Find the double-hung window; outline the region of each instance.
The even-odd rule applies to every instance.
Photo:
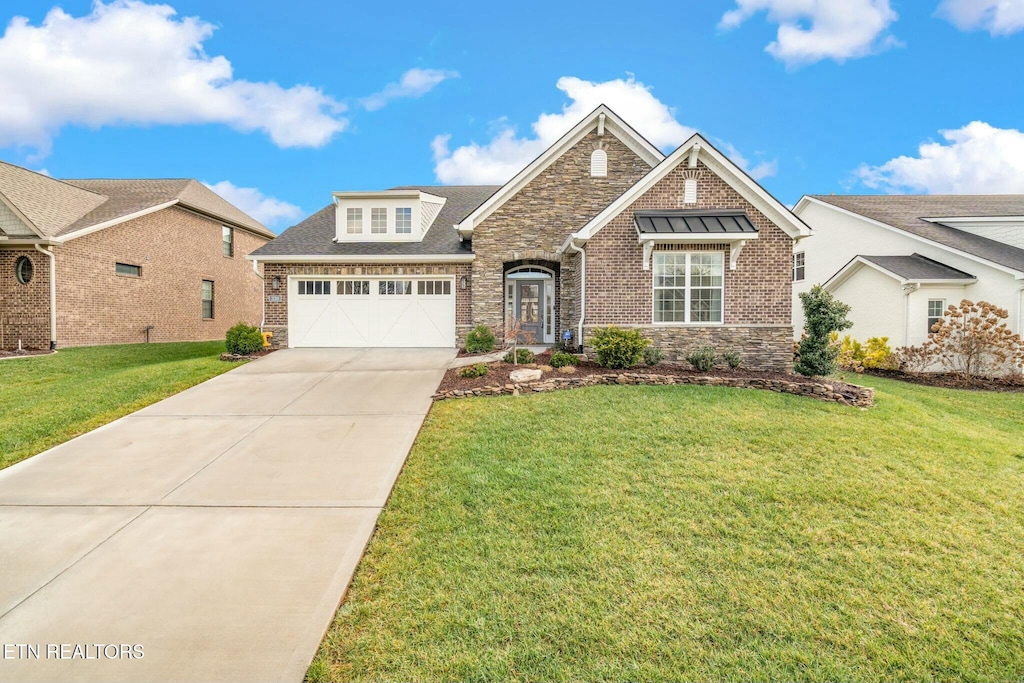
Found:
[[[361,234],[363,231],[363,212],[362,208],[346,208],[346,230],[347,234]]]
[[[370,230],[372,234],[387,234],[387,208],[371,208],[371,223]]]
[[[723,323],[724,277],[724,254],[720,252],[684,252],[668,251],[654,253],[653,317],[654,323]]]
[[[793,281],[797,282],[805,280],[805,265],[806,261],[805,252],[798,252],[793,254]]]
[[[222,254],[226,257],[234,257],[233,237],[234,233],[233,229],[227,226],[222,226]]]
[[[929,299],[927,306],[927,316],[928,334],[932,333],[934,324],[942,322],[946,304],[944,299]]]
[[[401,234],[410,234],[412,231],[412,209],[407,207],[396,208],[396,233]]]
[[[203,280],[201,293],[202,311],[202,318],[210,320],[214,319],[214,282],[209,280]]]

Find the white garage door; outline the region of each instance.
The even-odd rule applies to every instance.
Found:
[[[293,347],[455,347],[455,287],[453,278],[410,278],[398,276],[386,278],[365,278],[343,279],[295,277],[289,279],[289,345]]]

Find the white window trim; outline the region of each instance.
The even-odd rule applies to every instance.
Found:
[[[947,308],[947,302],[945,298],[929,298],[926,302],[926,323],[934,318],[938,321],[941,321],[944,317],[945,312]],[[941,302],[941,311],[939,316],[937,317],[930,315],[930,304],[934,301]],[[936,323],[932,323],[926,326],[928,330],[927,334],[932,334],[931,327]]]
[[[725,282],[726,278],[725,257],[723,252],[717,251],[655,251],[653,257],[663,254],[682,254],[686,256],[685,275],[685,286],[684,315],[687,320],[682,322],[674,321],[662,322],[656,321],[656,300],[654,294],[657,289],[680,289],[677,287],[656,287],[655,282],[655,269],[652,264],[650,285],[651,297],[651,317],[652,325],[662,327],[720,327],[725,325],[726,311]],[[693,288],[690,283],[691,267],[691,257],[696,254],[717,254],[722,261],[722,284],[718,287],[699,287],[695,289],[720,289],[722,297],[721,321],[706,321],[690,322],[691,292]]]
[[[794,252],[793,259],[792,278],[793,282],[802,282],[806,280],[806,251],[800,251],[798,252]],[[803,256],[803,263],[799,266],[803,271],[803,275],[799,278],[797,278],[797,259],[799,256]]]
[[[389,213],[387,207],[372,207],[370,210],[370,234],[377,235],[388,234],[390,225],[389,218]],[[374,214],[381,211],[384,211],[384,224],[382,229],[374,225]]]
[[[395,219],[394,223],[395,227],[395,234],[400,235],[408,235],[412,234],[413,228],[413,222],[414,212],[412,207],[395,207]],[[403,211],[408,212],[409,223],[407,228],[399,225],[399,214]]]
[[[362,235],[365,227],[366,213],[362,207],[346,207],[346,234],[351,235]],[[358,231],[352,224],[352,217],[353,212],[359,212],[359,219]]]

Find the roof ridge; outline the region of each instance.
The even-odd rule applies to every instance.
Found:
[[[0,164],[2,164],[39,177],[49,181],[66,185],[80,191],[89,193],[105,199],[109,199],[106,195],[82,188],[70,182],[66,179],[57,178],[41,172],[8,162],[0,160]]]

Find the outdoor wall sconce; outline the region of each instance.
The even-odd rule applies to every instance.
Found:
[[[464,274],[460,279],[459,284],[460,289],[465,290],[467,287],[467,278]]]
[[[279,276],[275,276],[272,280],[272,287],[275,291],[279,289],[281,284],[281,280]]]

